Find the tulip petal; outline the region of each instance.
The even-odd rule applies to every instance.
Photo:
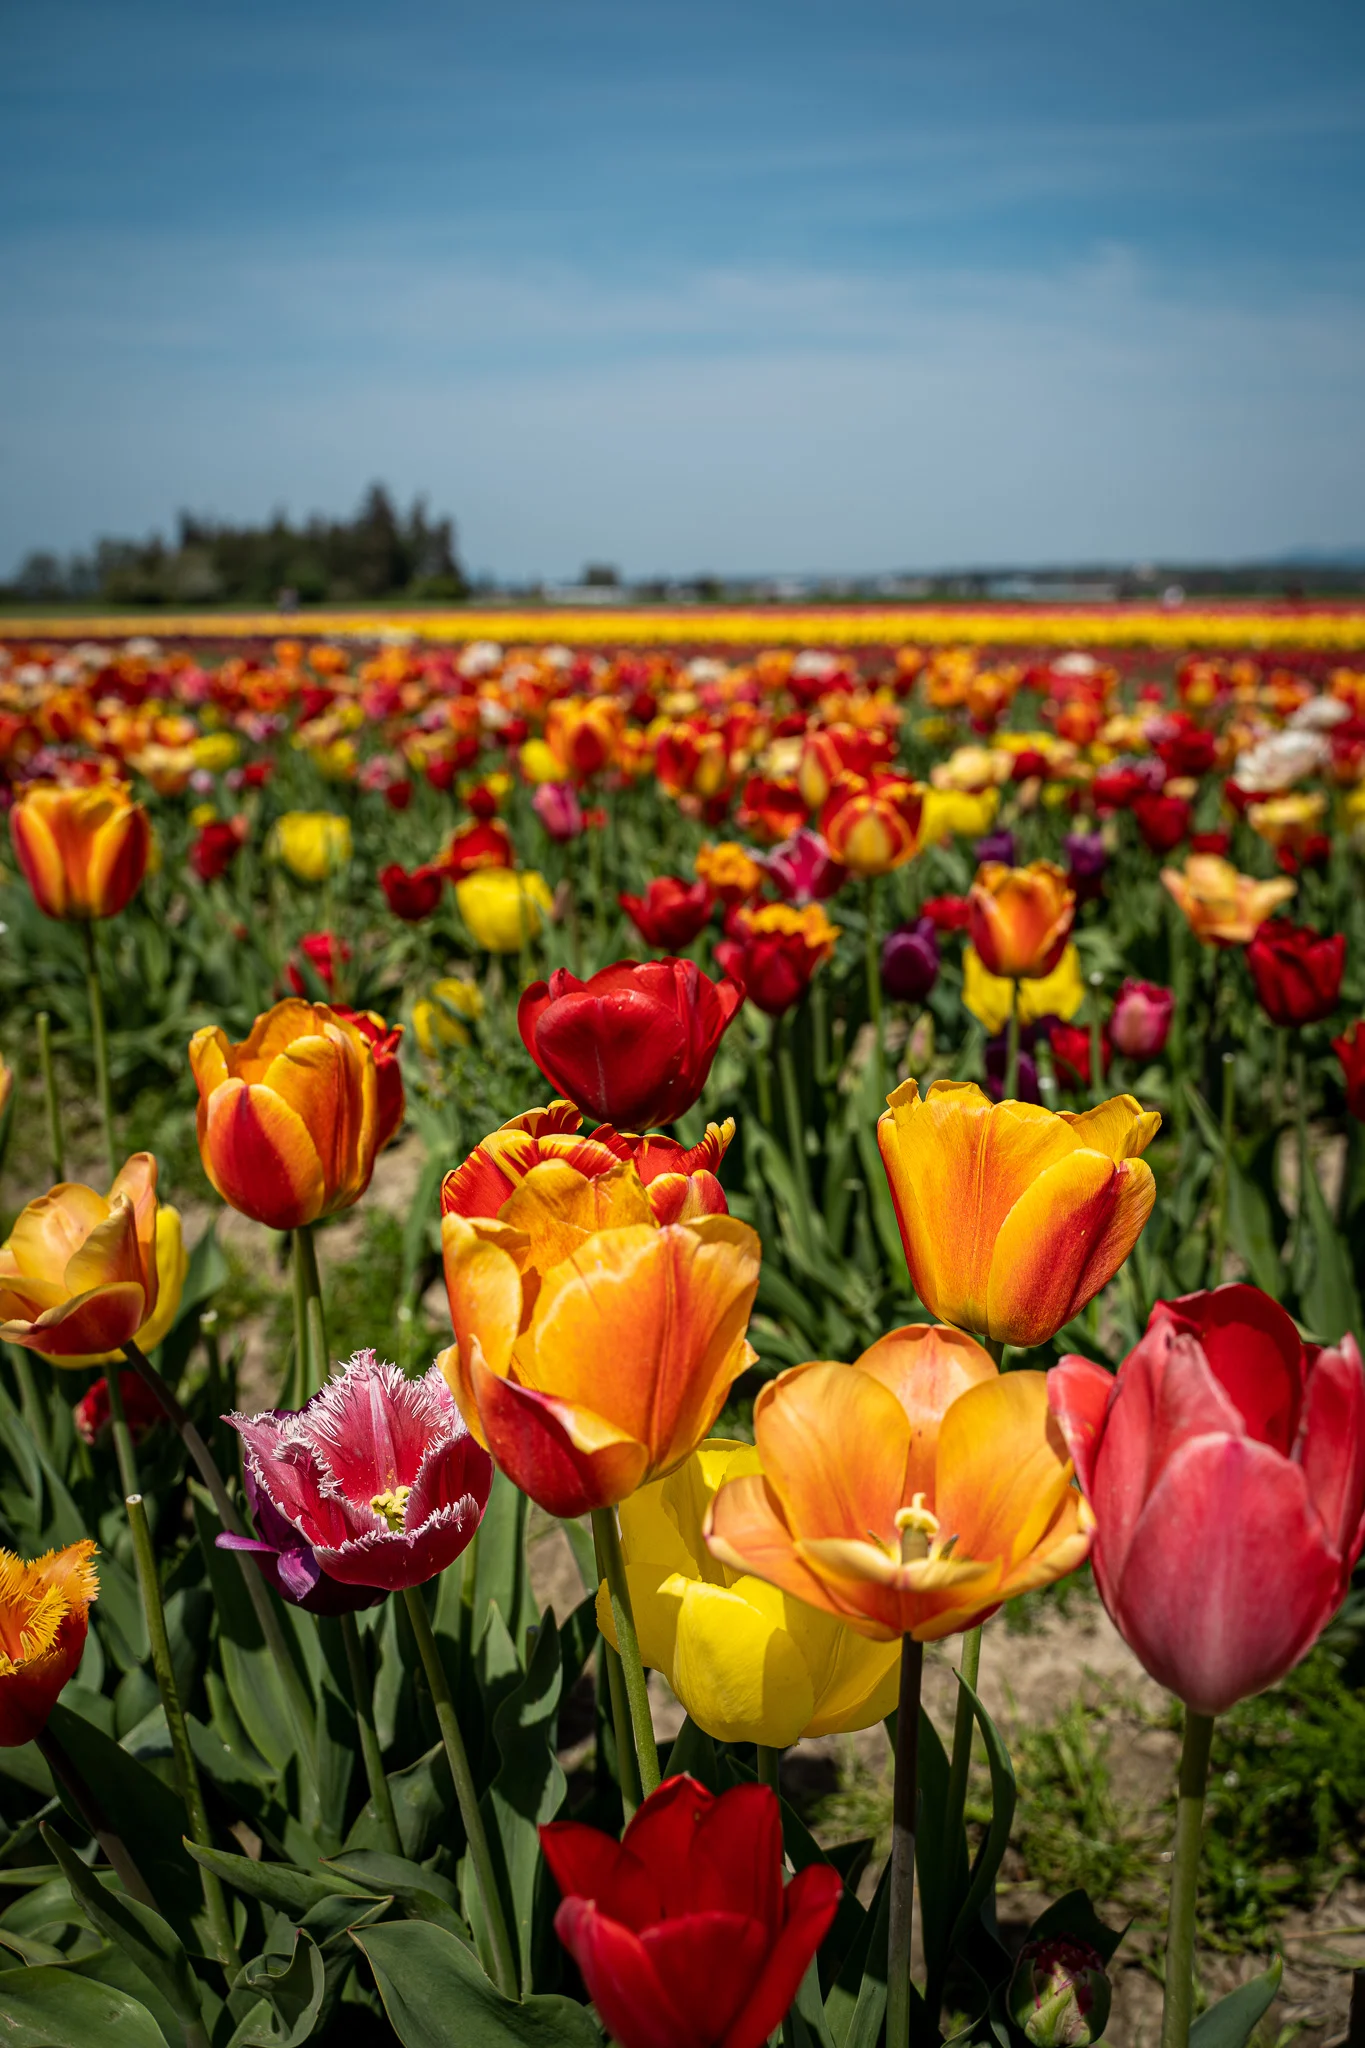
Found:
[[[1340,1555],[1329,1545],[1301,1468],[1269,1447],[1243,1437],[1212,1435],[1187,1440],[1170,1458],[1139,1519],[1110,1605],[1115,1624],[1151,1674],[1195,1711],[1213,1716],[1274,1683],[1303,1656],[1336,1608],[1340,1578]]]
[[[61,1183],[27,1205],[16,1220],[5,1248],[5,1266],[17,1275],[59,1285],[69,1263],[92,1230],[107,1218],[110,1205],[94,1190],[80,1183]]]
[[[1075,1354],[1067,1354],[1047,1374],[1049,1404],[1065,1438],[1083,1492],[1088,1496],[1092,1493],[1096,1453],[1117,1381],[1114,1373]]]
[[[894,1393],[880,1380],[853,1367],[832,1363],[816,1363],[789,1370],[763,1389],[755,1406],[755,1436],[765,1474],[793,1537],[799,1542],[820,1538],[871,1537],[899,1544],[895,1517],[902,1506],[911,1434],[910,1420]]]
[[[762,1976],[722,2039],[721,2048],[761,2048],[790,2008],[810,1962],[832,1925],[843,1890],[838,1873],[828,1864],[813,1863],[797,1873],[785,1889],[782,1930],[770,1948]]]
[[[664,1908],[658,1886],[646,1866],[628,1849],[597,1828],[573,1821],[557,1821],[542,1825],[539,1831],[542,1850],[562,1895],[595,1902],[606,1915],[632,1929],[642,1928],[661,1916]]]
[[[1124,1093],[1083,1112],[1062,1111],[1058,1113],[1071,1128],[1080,1147],[1103,1153],[1116,1163],[1142,1155],[1161,1126],[1160,1112],[1144,1111],[1135,1097]]]
[[[144,1319],[145,1293],[140,1282],[124,1282],[102,1286],[46,1309],[32,1321],[13,1321],[0,1325],[0,1339],[33,1349],[58,1361],[68,1359],[79,1361],[87,1356],[115,1350],[133,1338]]]
[[[1155,1305],[1150,1324],[1167,1320],[1196,1336],[1213,1375],[1237,1409],[1248,1434],[1288,1455],[1298,1434],[1304,1387],[1305,1360],[1298,1328],[1285,1310],[1259,1288],[1243,1283],[1236,1283]]]
[[[1319,1351],[1309,1371],[1298,1452],[1310,1497],[1343,1564],[1341,1598],[1365,1536],[1365,1370],[1354,1338],[1347,1334],[1338,1346]]]
[[[555,1931],[576,1962],[599,2017],[615,2040],[629,2042],[632,2048],[697,2048],[697,2032],[692,2012],[694,1996],[681,2012],[666,1991],[638,1933],[607,1916],[587,1900],[570,1896],[561,1903],[555,1915]]]
[[[649,1462],[648,1447],[594,1411],[551,1396],[489,1371],[476,1345],[471,1355],[471,1381],[484,1438],[499,1467],[546,1512],[561,1518],[576,1517],[625,1498],[642,1482]]]
[[[738,1574],[754,1574],[816,1607],[848,1619],[855,1611],[802,1560],[769,1482],[760,1474],[729,1480],[718,1492],[706,1520],[705,1535],[710,1552]]]
[[[983,1560],[1002,1559],[1007,1570],[1032,1551],[1054,1518],[1070,1485],[1072,1466],[1061,1432],[1049,1412],[1046,1374],[1016,1370],[971,1389],[950,1407],[940,1429],[934,1502],[943,1539],[956,1533],[961,1556]]]
[[[748,1577],[732,1590],[693,1581],[686,1584],[681,1602],[673,1661],[664,1674],[694,1722],[715,1739],[726,1742],[758,1742],[784,1748],[801,1738],[814,1711],[814,1696],[805,1662],[782,1622],[783,1595],[776,1589]]]
[[[676,1918],[666,1919],[645,1930],[639,1938],[674,2008],[692,2012],[693,2042],[720,2039],[749,1999],[771,1938],[767,1924],[740,1911],[689,1910]]]
[[[1117,1166],[1103,1153],[1077,1150],[1039,1173],[1000,1223],[990,1260],[984,1328],[992,1338],[1025,1347],[1044,1342],[1084,1307],[1117,1271],[1141,1233],[1155,1201],[1155,1181],[1145,1161],[1138,1159]]]
[[[527,1263],[542,1274],[571,1257],[594,1231],[655,1223],[652,1207],[632,1163],[613,1161],[609,1170],[589,1178],[568,1163],[550,1159],[533,1167],[501,1206],[498,1219],[510,1228],[526,1234],[529,1240]]]
[[[714,1802],[700,1817],[687,1866],[688,1896],[696,1908],[729,1912],[754,1918],[775,1933],[781,1923],[783,1890],[783,1828],[779,1801],[768,1786],[744,1783]]]
[[[233,1078],[224,1084],[199,1109],[200,1148],[207,1175],[224,1200],[272,1228],[293,1229],[313,1221],[322,1213],[328,1189],[319,1156],[308,1128],[292,1108],[270,1089]]]
[[[932,1495],[935,1456],[941,1419],[948,1408],[968,1387],[996,1377],[997,1368],[989,1353],[964,1332],[944,1326],[913,1324],[887,1333],[856,1360],[858,1369],[885,1384],[899,1401],[911,1423],[911,1438],[902,1498],[910,1499],[917,1490]]]
[[[472,1344],[477,1340],[488,1369],[500,1374],[506,1373],[522,1317],[522,1276],[517,1254],[524,1255],[525,1239],[498,1224],[488,1225],[483,1218],[473,1222],[453,1213],[442,1218],[441,1235],[443,1267],[453,1327],[456,1333],[463,1385],[467,1385]],[[473,1398],[460,1404],[468,1422]]]
[[[123,1197],[114,1203],[106,1217],[97,1223],[68,1262],[63,1279],[72,1298],[111,1285],[134,1284],[146,1293],[148,1276],[138,1238],[137,1220],[131,1201]]]

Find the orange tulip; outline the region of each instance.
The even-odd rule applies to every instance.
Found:
[[[1083,1113],[1057,1112],[1016,1100],[993,1104],[975,1084],[936,1081],[922,1100],[913,1078],[897,1087],[878,1123],[878,1138],[912,1282],[933,1315],[995,1341],[1026,1347],[1045,1342],[1105,1286],[1130,1253],[1153,1207],[1156,1183],[1141,1155],[1160,1126],[1160,1116],[1125,1094]]]
[[[990,974],[1013,980],[1043,978],[1057,966],[1071,932],[1075,909],[1075,894],[1064,871],[1049,862],[1037,861],[1022,869],[988,861],[980,867],[969,894],[970,941]]]
[[[1045,1373],[999,1373],[986,1351],[958,1331],[918,1324],[889,1333],[851,1366],[820,1362],[794,1367],[762,1389],[754,1406],[754,1429],[763,1472],[722,1485],[709,1511],[705,1532],[712,1554],[730,1568],[764,1579],[871,1638],[934,1640],[978,1625],[1016,1594],[1051,1583],[1079,1565],[1089,1551],[1093,1518],[1074,1486],[1066,1445],[1048,1410]]]
[[[35,783],[27,788],[10,813],[11,836],[16,856],[40,911],[53,919],[101,919],[119,914],[142,884],[152,840],[146,809],[133,801],[126,784],[102,782],[88,788]]]
[[[1244,874],[1219,855],[1191,854],[1183,871],[1169,868],[1161,870],[1161,880],[1189,922],[1200,943],[1226,945],[1248,944],[1257,930],[1295,891],[1296,883],[1286,876],[1262,882]]]
[[[470,1429],[519,1487],[554,1516],[574,1516],[620,1501],[645,1482],[673,1470],[707,1436],[735,1379],[755,1358],[744,1336],[758,1281],[760,1245],[752,1229],[723,1213],[660,1226],[632,1160],[590,1178],[562,1159],[549,1158],[527,1171],[493,1218],[446,1213],[441,1221],[444,1268],[456,1341],[439,1362]]]
[[[57,1698],[80,1664],[88,1631],[88,1608],[98,1595],[98,1580],[93,1561],[96,1543],[87,1538],[27,1563],[11,1552],[0,1550],[0,1747],[19,1747],[42,1733]]]
[[[850,773],[838,777],[820,814],[820,827],[832,857],[856,875],[866,878],[885,874],[906,862],[916,850],[923,805],[922,786],[894,774],[878,773],[865,777]]]
[[[198,1140],[205,1173],[222,1198],[240,1212],[276,1229],[298,1228],[355,1203],[369,1186],[376,1156],[402,1119],[402,1087],[381,1086],[371,1039],[357,1024],[328,1006],[290,999],[259,1016],[243,1044],[231,1045],[221,1028],[208,1025],[195,1034],[188,1052],[199,1095]]]
[[[178,1217],[170,1210],[157,1211],[157,1161],[145,1152],[128,1159],[106,1197],[82,1183],[62,1183],[26,1206],[0,1253],[0,1338],[72,1366],[100,1362],[149,1329],[153,1345],[165,1334],[165,1316],[158,1313],[161,1283],[168,1282],[177,1303],[184,1276]],[[159,1218],[173,1219],[174,1230],[159,1229]]]

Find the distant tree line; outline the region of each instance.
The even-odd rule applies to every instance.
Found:
[[[348,521],[314,517],[296,526],[281,513],[261,526],[235,526],[181,512],[174,542],[155,536],[145,541],[102,538],[90,554],[63,558],[46,550],[30,553],[3,595],[30,603],[95,602],[113,605],[181,607],[208,604],[344,603],[401,597],[423,600],[459,600],[469,589],[457,557],[454,525],[450,518],[432,519],[420,497],[403,517],[382,484],[369,488],[356,516]]]

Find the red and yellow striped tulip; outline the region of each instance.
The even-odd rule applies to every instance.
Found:
[[[371,1040],[356,1023],[325,1005],[289,999],[257,1018],[245,1042],[233,1046],[219,1026],[204,1026],[191,1041],[188,1055],[199,1093],[198,1140],[205,1173],[222,1198],[241,1213],[276,1229],[298,1228],[355,1203],[368,1187],[377,1155],[402,1119],[402,1087],[382,1087]]]
[[[121,912],[143,881],[151,846],[151,828],[146,810],[134,801],[125,783],[103,782],[85,788],[36,783],[27,788],[10,813],[10,830],[15,853],[39,909],[49,917],[62,920],[106,919]]]
[[[728,1567],[768,1581],[871,1638],[934,1640],[978,1625],[1016,1594],[1051,1583],[1080,1565],[1089,1550],[1094,1519],[1074,1487],[1066,1445],[1048,1410],[1046,1375],[1034,1372],[999,1373],[987,1352],[959,1331],[916,1324],[890,1333],[852,1365],[820,1362],[794,1367],[761,1390],[753,1414],[761,1472],[723,1484],[709,1511],[705,1534],[712,1554]]]
[[[1036,861],[1025,867],[1012,867],[1000,862],[986,862],[980,866],[969,895],[969,927],[972,944],[988,972],[1014,981],[1049,976],[1061,958],[1071,932],[1075,911],[1075,893],[1064,871],[1050,862]]]
[[[997,1342],[1026,1347],[1046,1341],[1100,1291],[1123,1263],[1149,1217],[1156,1193],[1152,1172],[1140,1156],[1160,1126],[1160,1116],[1124,1094],[1082,1113],[1056,1112],[1016,1100],[993,1104],[975,1084],[939,1080],[921,1099],[915,1079],[898,1086],[878,1123],[878,1139],[913,1284],[932,1315]]]

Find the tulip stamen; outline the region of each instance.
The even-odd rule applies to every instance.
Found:
[[[376,1494],[370,1501],[371,1509],[384,1520],[391,1532],[403,1532],[407,1502],[412,1490],[409,1485],[400,1485]]]
[[[938,1519],[925,1505],[924,1492],[916,1492],[910,1505],[898,1511],[894,1521],[900,1534],[901,1563],[923,1560],[939,1555],[938,1533],[940,1526]]]

